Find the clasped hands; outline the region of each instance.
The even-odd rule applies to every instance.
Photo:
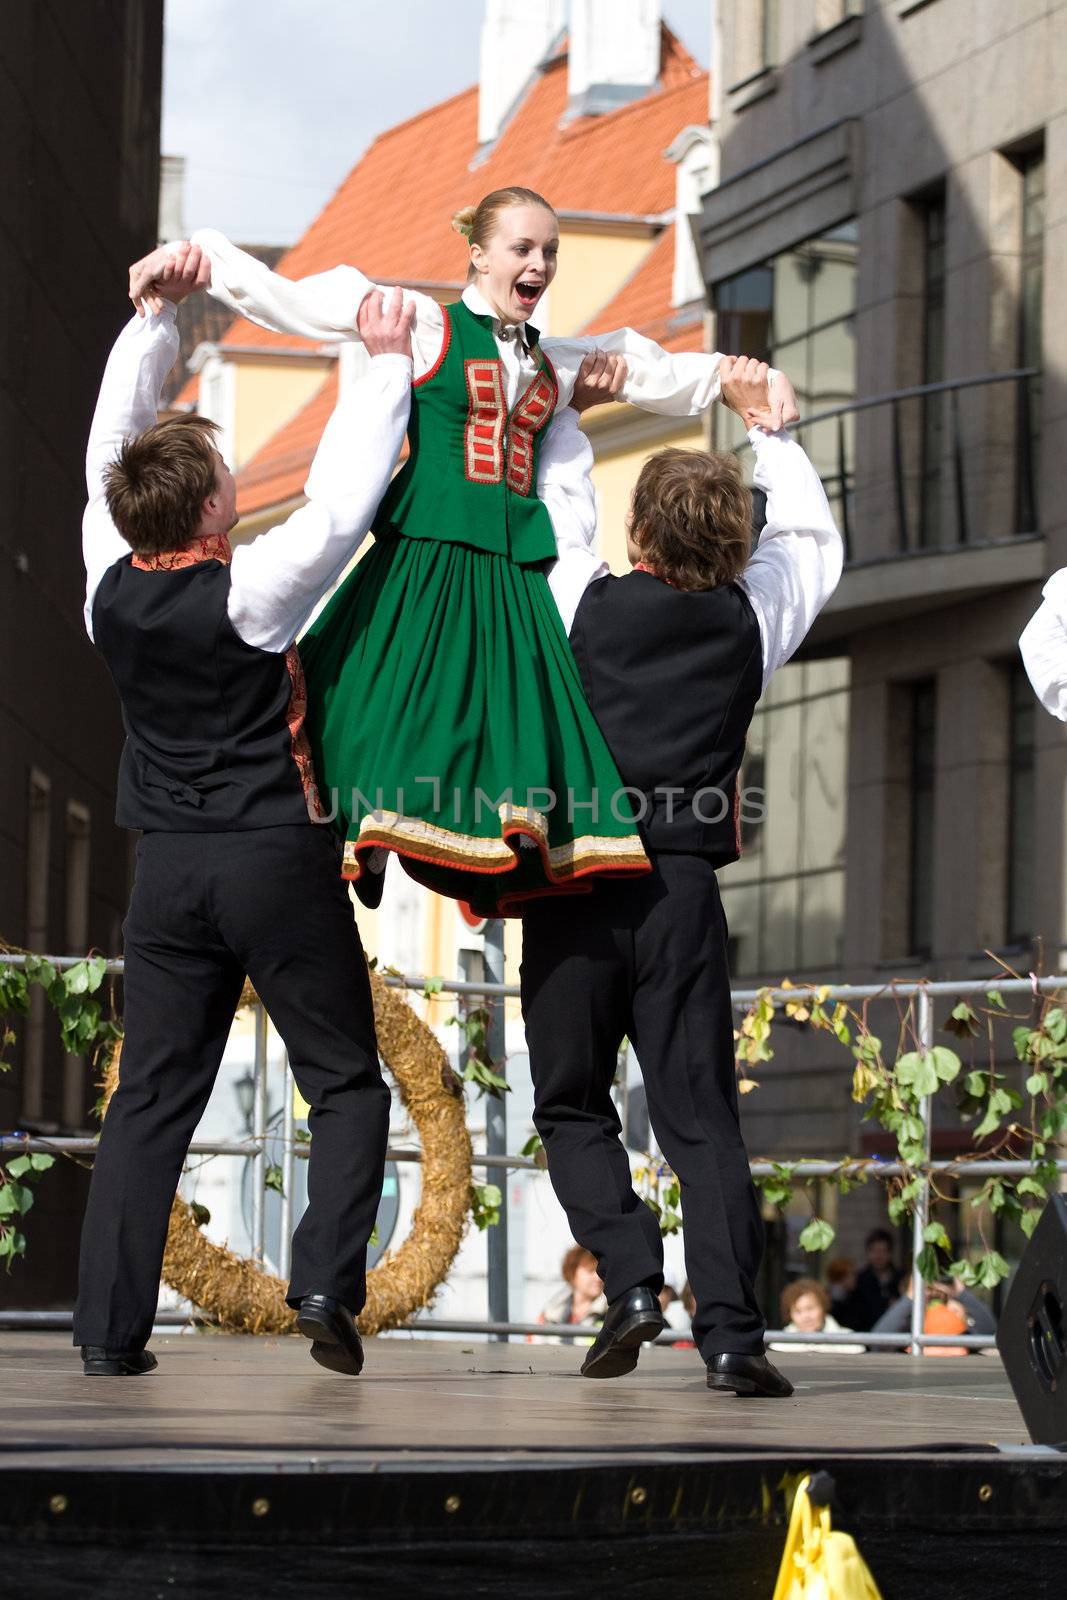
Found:
[[[799,419],[799,412],[792,384],[784,373],[778,373],[768,388],[769,368],[766,363],[742,356],[723,356],[719,369],[722,402],[742,417],[747,428],[757,426],[773,433]],[[627,374],[626,358],[595,349],[584,357],[569,404],[580,413],[616,398],[621,391]]]

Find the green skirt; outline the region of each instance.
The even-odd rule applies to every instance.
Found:
[[[323,800],[345,837],[343,876],[357,880],[378,848],[397,853],[411,876],[439,893],[468,902],[479,915],[514,915],[523,900],[555,891],[587,889],[597,876],[629,876],[650,870],[634,820],[634,808],[584,696],[579,674],[544,573],[462,545],[400,536],[378,541],[333,597],[299,646],[308,689],[307,729]]]

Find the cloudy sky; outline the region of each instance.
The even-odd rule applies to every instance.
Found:
[[[211,224],[245,242],[290,243],[300,235],[377,134],[476,81],[483,0],[397,0],[385,7],[377,0],[166,0],[163,130],[163,152],[187,157],[185,223],[188,230]],[[664,17],[704,67],[709,60],[710,0],[664,0]]]

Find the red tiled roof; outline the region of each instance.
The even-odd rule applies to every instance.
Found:
[[[466,274],[465,245],[449,226],[450,216],[493,188],[518,181],[545,194],[558,209],[642,215],[662,213],[674,207],[674,168],[661,155],[684,125],[707,120],[708,77],[669,30],[664,27],[660,89],[612,113],[576,119],[560,126],[567,108],[566,55],[558,55],[536,79],[486,159],[476,168],[478,91],[475,85],[378,137],[277,269],[294,279],[345,262],[353,263],[379,282],[462,283]],[[237,319],[223,342],[258,346],[303,345],[304,341]]]
[[[614,112],[562,122],[567,108],[566,50],[562,49],[534,82],[485,160],[476,167],[478,90],[476,85],[379,136],[277,269],[292,279],[347,261],[356,263],[376,281],[461,285],[465,277],[465,245],[447,224],[452,214],[491,189],[518,181],[545,194],[559,210],[658,216],[674,208],[676,175],[662,153],[685,125],[707,121],[708,77],[669,30],[663,27],[660,88]],[[336,374],[240,469],[238,510],[245,515],[300,494],[316,443],[337,397]],[[702,349],[702,322],[674,318],[670,305],[674,229],[670,226],[656,242],[647,258],[585,331],[632,325],[673,351]],[[307,347],[306,342],[236,318],[222,342],[263,347]],[[195,379],[180,398],[195,398]]]

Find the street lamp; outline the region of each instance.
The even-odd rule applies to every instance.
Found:
[[[256,1090],[255,1078],[247,1069],[244,1074],[234,1082],[234,1090],[243,1121],[246,1134],[251,1132]]]

